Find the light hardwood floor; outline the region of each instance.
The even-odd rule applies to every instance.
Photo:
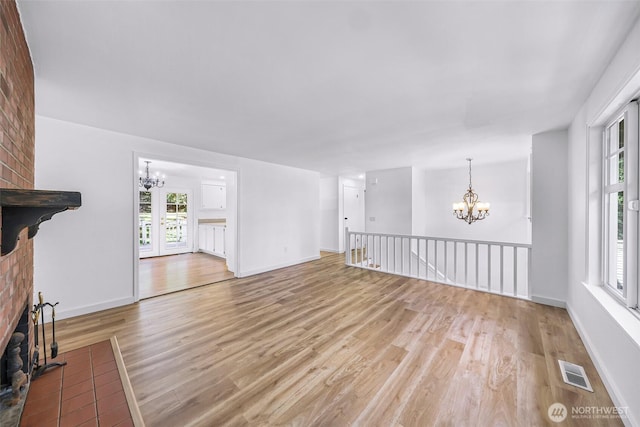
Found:
[[[187,253],[178,255],[144,258],[139,260],[139,290],[141,299],[152,297],[226,280],[233,278],[234,274],[227,269],[225,259],[203,253]]]
[[[509,298],[343,266],[343,255],[330,255],[316,261],[247,278],[205,286],[140,302],[133,305],[58,322],[57,339],[62,352],[117,335],[137,400],[147,426],[289,425],[310,426],[498,426],[552,426],[546,414],[551,403],[561,402],[571,411],[572,406],[613,406],[610,399],[565,310]],[[584,365],[596,393],[591,393],[563,384],[558,367],[557,358]],[[622,425],[619,420],[569,419],[560,425]]]

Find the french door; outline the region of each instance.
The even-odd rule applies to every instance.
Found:
[[[192,197],[190,190],[182,189],[159,189],[155,188],[150,191],[139,191],[139,250],[140,258],[175,254],[191,252],[193,247],[193,231],[191,207]]]

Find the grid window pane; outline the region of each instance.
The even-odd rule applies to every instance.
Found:
[[[608,139],[607,150],[610,155],[615,152],[621,148],[619,145],[618,130],[619,130],[617,121],[607,129],[607,135]]]
[[[167,213],[165,222],[166,232],[166,245],[173,248],[186,246],[188,234],[187,221],[188,217],[187,198],[187,193],[167,193],[167,200],[166,211]]]
[[[608,162],[608,180],[607,184],[611,185],[624,182],[624,166],[625,160],[624,155],[624,151],[621,151],[609,157]]]
[[[625,182],[625,163],[624,128],[624,120],[620,120],[607,128],[607,151],[606,155],[607,167],[607,185],[611,185]]]
[[[620,148],[620,149],[624,147],[624,119],[622,119],[618,124],[618,148]]]
[[[152,192],[140,191],[139,195],[140,199],[139,208],[139,247],[141,251],[146,251],[151,250],[152,246],[152,213],[151,215],[152,207],[151,203],[152,201]]]
[[[618,182],[624,182],[624,151],[623,151],[618,154],[618,158],[617,171]]]
[[[607,224],[608,228],[607,233],[607,284],[612,288],[621,293],[624,286],[624,192],[608,193]]]

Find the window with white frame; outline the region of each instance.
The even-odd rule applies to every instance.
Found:
[[[638,106],[636,102],[628,105],[625,109],[606,125],[603,137],[604,146],[603,157],[603,251],[603,280],[605,287],[631,307],[637,307],[638,303],[638,165]]]

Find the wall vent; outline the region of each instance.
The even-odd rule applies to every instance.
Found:
[[[558,360],[562,376],[565,383],[575,386],[588,391],[593,392],[593,390],[583,367],[572,363],[561,360]]]

